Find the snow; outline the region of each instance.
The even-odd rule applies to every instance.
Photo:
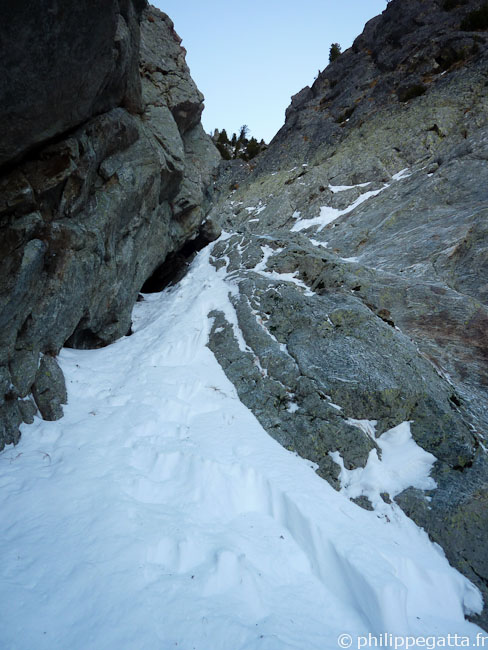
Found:
[[[302,219],[296,222],[291,229],[292,232],[297,232],[313,226],[319,226],[317,232],[319,232],[339,217],[350,212],[373,196],[377,195],[389,186],[385,184],[382,188],[362,193],[355,201],[345,208],[341,210],[328,206],[323,206],[321,207],[319,216],[311,219]]]
[[[329,402],[329,406],[330,406],[335,409],[339,411],[342,411],[342,407],[330,401]]]
[[[310,237],[310,242],[314,245],[319,247],[328,248],[328,242],[321,241],[311,238]]]
[[[260,247],[263,253],[263,257],[261,261],[255,266],[253,270],[259,273],[264,272],[267,267],[267,263],[270,258],[271,257],[282,249],[277,250],[267,245]]]
[[[246,207],[245,209],[249,214],[253,213],[257,216],[266,209],[266,205],[261,203],[261,201],[259,201],[258,206],[254,206]]]
[[[411,173],[408,168],[404,168],[392,176],[392,180],[397,181],[408,177],[412,175],[412,171]]]
[[[307,296],[311,296],[315,295],[315,292],[311,291],[307,285],[297,277],[298,271],[291,273],[279,273],[275,271],[266,271],[269,258],[283,250],[282,248],[274,249],[267,245],[261,247],[263,254],[262,260],[255,266],[253,270],[263,276],[281,282],[289,282],[294,284],[304,290],[304,294]]]
[[[404,422],[375,439],[375,421],[348,419],[348,423],[359,428],[376,442],[381,451],[381,460],[375,449],[371,450],[367,463],[365,467],[347,471],[339,452],[332,452],[330,457],[341,466],[340,482],[342,491],[349,497],[353,498],[363,495],[367,496],[374,506],[382,505],[383,501],[380,496],[380,492],[385,492],[394,497],[409,486],[427,490],[437,488],[436,484],[430,473],[436,458],[417,445],[412,437],[409,422]]]
[[[364,182],[366,183],[362,183],[355,185],[343,185],[333,186],[329,184],[329,189],[332,193],[336,193],[345,191],[359,187],[365,187],[371,184],[371,182]]]
[[[421,481],[414,464],[422,462],[423,486],[429,483],[427,468],[432,461],[413,448],[407,423],[378,438],[383,460],[371,459],[361,475],[344,474],[341,494],[317,476],[310,464],[273,441],[242,403],[206,344],[212,323],[207,313],[220,309],[232,324],[241,346],[245,346],[229,296],[236,289],[224,271],[213,268],[206,248],[179,285],[134,305],[133,335],[100,350],[62,350],[59,359],[67,379],[69,399],[64,418],[54,423],[39,420],[24,429],[20,445],[0,453],[1,535],[0,596],[2,604],[0,647],[9,650],[165,650],[176,647],[188,650],[320,650],[336,647],[339,634],[462,634],[474,636],[480,629],[464,620],[464,612],[480,609],[480,593],[448,564],[442,552],[393,504],[372,513],[350,502],[345,481],[392,492],[413,480]]]
[[[260,271],[260,274],[271,279],[276,280],[280,282],[287,282],[292,283],[304,290],[304,295],[308,296],[312,296],[316,295],[306,284],[297,277],[299,272],[298,271],[287,273],[279,273],[275,271]]]
[[[319,226],[316,232],[319,232],[339,217],[353,211],[358,206],[370,198],[379,194],[389,187],[390,183],[385,183],[381,188],[361,193],[359,197],[352,203],[343,209],[339,209],[328,206],[321,206],[319,216],[309,219],[302,219],[297,221],[290,230],[293,232],[298,232],[313,226]],[[372,183],[369,182],[359,184],[350,186],[344,185],[333,186],[329,184],[329,189],[332,193],[336,193],[360,187],[366,187]],[[412,175],[408,168],[404,168],[392,176],[392,181],[396,182]],[[295,219],[299,219],[300,213],[293,213]]]
[[[376,439],[376,429],[377,421],[375,420],[359,419],[347,418],[346,423],[352,426],[355,426],[360,429],[370,437],[374,440]]]

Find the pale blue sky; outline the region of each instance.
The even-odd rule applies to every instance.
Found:
[[[290,102],[291,96],[307,85],[311,85],[318,71],[327,67],[330,43],[339,42],[344,50],[348,48],[370,18],[382,12],[386,7],[386,0],[235,0],[149,0],[171,17],[187,51],[187,62],[196,83],[205,96],[204,127],[208,133],[215,128],[226,128],[229,136],[244,124],[249,126],[251,135],[269,141],[283,124],[285,111]]]

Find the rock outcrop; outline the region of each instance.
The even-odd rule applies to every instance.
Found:
[[[220,157],[199,123],[204,99],[189,75],[180,41],[168,16],[138,0],[111,0],[107,2],[73,2],[9,3],[0,60],[0,109],[4,128],[0,137],[0,292],[0,447],[18,440],[20,422],[30,422],[38,409],[46,420],[60,417],[66,396],[63,378],[54,358],[62,346],[85,348],[100,347],[130,332],[132,307],[144,282],[169,256],[198,235],[205,215],[206,187]]]
[[[488,558],[483,541],[488,531],[488,505],[486,439],[488,432],[488,229],[488,53],[486,28],[472,29],[481,1],[391,0],[383,14],[368,23],[362,35],[308,87],[293,97],[284,125],[265,152],[249,164],[233,162],[223,164],[211,214],[231,236],[214,247],[214,264],[225,267],[239,291],[233,299],[243,341],[222,315],[216,312],[210,345],[242,399],[274,438],[319,465],[318,473],[339,489],[342,483],[338,453],[347,470],[364,467],[371,453],[382,454],[377,442],[383,432],[409,420],[414,441],[437,458],[432,474],[438,486],[432,490],[408,489],[395,497],[396,502],[443,547],[449,560],[488,595]],[[357,502],[369,508],[374,506],[364,493]],[[375,433],[363,422],[376,420]],[[486,611],[477,621],[487,626]]]
[[[80,125],[95,115],[123,105],[133,112],[142,111],[138,63],[140,33],[139,16],[145,4],[145,0],[108,0],[101,4],[93,0],[86,2],[56,2],[41,0],[35,3],[24,3],[8,0],[2,4],[2,38],[0,42],[0,118],[2,125],[2,135],[0,143],[0,166],[10,164],[28,151]]]

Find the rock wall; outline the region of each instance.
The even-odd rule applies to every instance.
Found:
[[[454,95],[450,77],[458,70],[464,71],[486,51],[486,29],[474,31],[462,29],[463,21],[483,4],[483,0],[452,2],[448,0],[392,0],[384,12],[367,23],[362,34],[356,38],[352,46],[320,73],[311,87],[306,87],[294,96],[287,110],[285,123],[273,140],[271,150],[261,157],[258,164],[261,170],[291,167],[300,159],[321,160],[334,156],[340,143],[359,131],[364,124],[371,133],[373,123],[380,132],[373,141],[365,141],[355,149],[375,152],[382,164],[377,171],[383,173],[400,162],[412,162],[434,150],[442,139],[455,127],[459,109],[471,111],[475,102],[474,96],[469,102],[470,79],[461,74],[459,103]],[[424,110],[419,122],[413,119],[407,124],[409,109],[414,99],[431,92],[438,92],[438,100],[430,116]],[[357,172],[357,161],[351,158],[349,172]],[[400,130],[394,128],[399,119],[403,125]],[[374,122],[377,112],[381,112],[381,120]]]
[[[63,376],[54,358],[63,345],[81,348],[100,347],[130,332],[132,307],[144,282],[165,259],[197,235],[205,215],[206,189],[219,156],[199,122],[204,100],[191,78],[185,62],[185,54],[169,17],[139,1],[71,2],[40,2],[27,8],[26,3],[7,2],[7,25],[0,58],[0,110],[5,128],[0,135],[0,282],[0,447],[18,440],[20,422],[30,422],[38,409],[45,419],[60,418],[66,395]]]
[[[337,452],[348,470],[364,467],[371,452],[380,455],[377,439],[386,431],[408,419],[415,442],[438,458],[432,473],[438,488],[426,491],[411,488],[396,496],[395,501],[443,547],[450,562],[477,584],[488,601],[488,555],[483,542],[488,531],[487,455],[488,405],[488,229],[488,42],[486,29],[466,30],[467,18],[481,6],[479,1],[448,3],[435,0],[391,0],[383,14],[368,23],[362,35],[308,87],[293,97],[284,125],[265,152],[249,164],[235,162],[223,164],[217,188],[221,195],[211,213],[232,236],[214,248],[215,265],[224,266],[240,291],[234,302],[245,350],[222,314],[212,314],[214,325],[210,345],[246,405],[275,439],[319,465],[318,473],[338,489],[342,487]],[[376,420],[376,434],[370,435],[360,420]],[[357,503],[370,509],[375,504],[363,493]],[[486,611],[477,621],[487,626]]]
[[[2,5],[2,38],[0,42],[0,118],[2,125],[2,135],[0,143],[0,166],[11,163],[33,148],[83,123],[94,115],[122,105],[133,111],[142,110],[138,65],[138,55],[140,35],[139,24],[140,13],[145,4],[145,0],[108,0],[102,3],[92,0],[81,2],[42,0],[32,3],[3,0]]]

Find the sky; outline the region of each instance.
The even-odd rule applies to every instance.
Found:
[[[205,98],[205,108],[202,119],[206,132],[212,132],[216,128],[227,130],[229,136],[245,124],[250,128],[250,135],[268,142],[284,123],[285,111],[290,103],[290,98],[305,86],[312,84],[319,71],[327,67],[330,44],[337,41],[344,51],[362,31],[366,21],[386,9],[386,0],[296,0],[192,0],[149,0],[170,16],[187,52],[187,60],[192,76]]]

